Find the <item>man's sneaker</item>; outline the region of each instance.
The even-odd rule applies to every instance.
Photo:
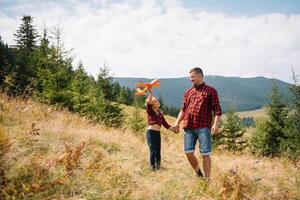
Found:
[[[203,177],[203,174],[199,168],[198,171],[197,170],[196,174],[198,177]]]
[[[203,180],[207,183],[211,182],[210,181],[210,177],[204,177]]]

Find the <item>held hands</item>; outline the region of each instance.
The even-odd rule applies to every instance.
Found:
[[[177,134],[179,131],[179,125],[174,125],[170,127],[169,130],[170,130]]]

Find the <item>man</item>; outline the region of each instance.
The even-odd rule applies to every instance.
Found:
[[[203,167],[206,180],[209,180],[211,167],[211,160],[210,155],[212,150],[211,139],[211,134],[217,134],[219,129],[219,125],[221,116],[221,110],[218,95],[216,90],[212,87],[205,84],[202,70],[197,67],[190,70],[190,80],[193,84],[193,87],[189,89],[185,92],[181,110],[174,126],[179,130],[179,125],[182,120],[184,120],[184,150],[186,154],[188,160],[191,165],[194,169],[196,173],[199,177],[203,177],[199,164],[198,160],[194,154],[196,141],[199,141],[200,150],[203,160]],[[214,115],[214,122],[212,125],[212,112]]]

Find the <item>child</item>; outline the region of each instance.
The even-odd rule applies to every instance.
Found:
[[[170,126],[165,119],[163,115],[160,111],[159,109],[160,105],[160,103],[156,98],[152,96],[152,92],[151,88],[148,88],[149,92],[149,94],[146,100],[146,108],[148,116],[148,126],[146,134],[147,142],[150,152],[150,162],[151,168],[153,171],[158,170],[160,169],[161,157],[161,138],[160,131],[161,125],[175,133],[177,133],[175,128]]]

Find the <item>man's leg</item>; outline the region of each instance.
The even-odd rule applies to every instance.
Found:
[[[190,164],[193,168],[197,174],[198,176],[202,176],[202,173],[199,166],[199,162],[197,158],[194,154],[196,141],[197,141],[197,136],[189,129],[185,129],[184,132],[184,149],[188,160]]]
[[[203,166],[205,177],[209,177],[208,178],[210,177],[211,165],[211,160],[210,155],[204,155],[202,156],[203,160]]]
[[[210,155],[212,150],[211,139],[211,134],[210,129],[206,128],[204,128],[199,130],[199,135],[198,135],[200,147],[200,151],[202,155],[203,161],[203,167],[205,175],[205,176],[209,178],[210,177],[211,167],[211,159]]]
[[[197,173],[200,168],[199,166],[199,162],[197,158],[194,154],[194,152],[190,153],[186,153],[187,158],[191,166],[192,166],[196,173]]]

